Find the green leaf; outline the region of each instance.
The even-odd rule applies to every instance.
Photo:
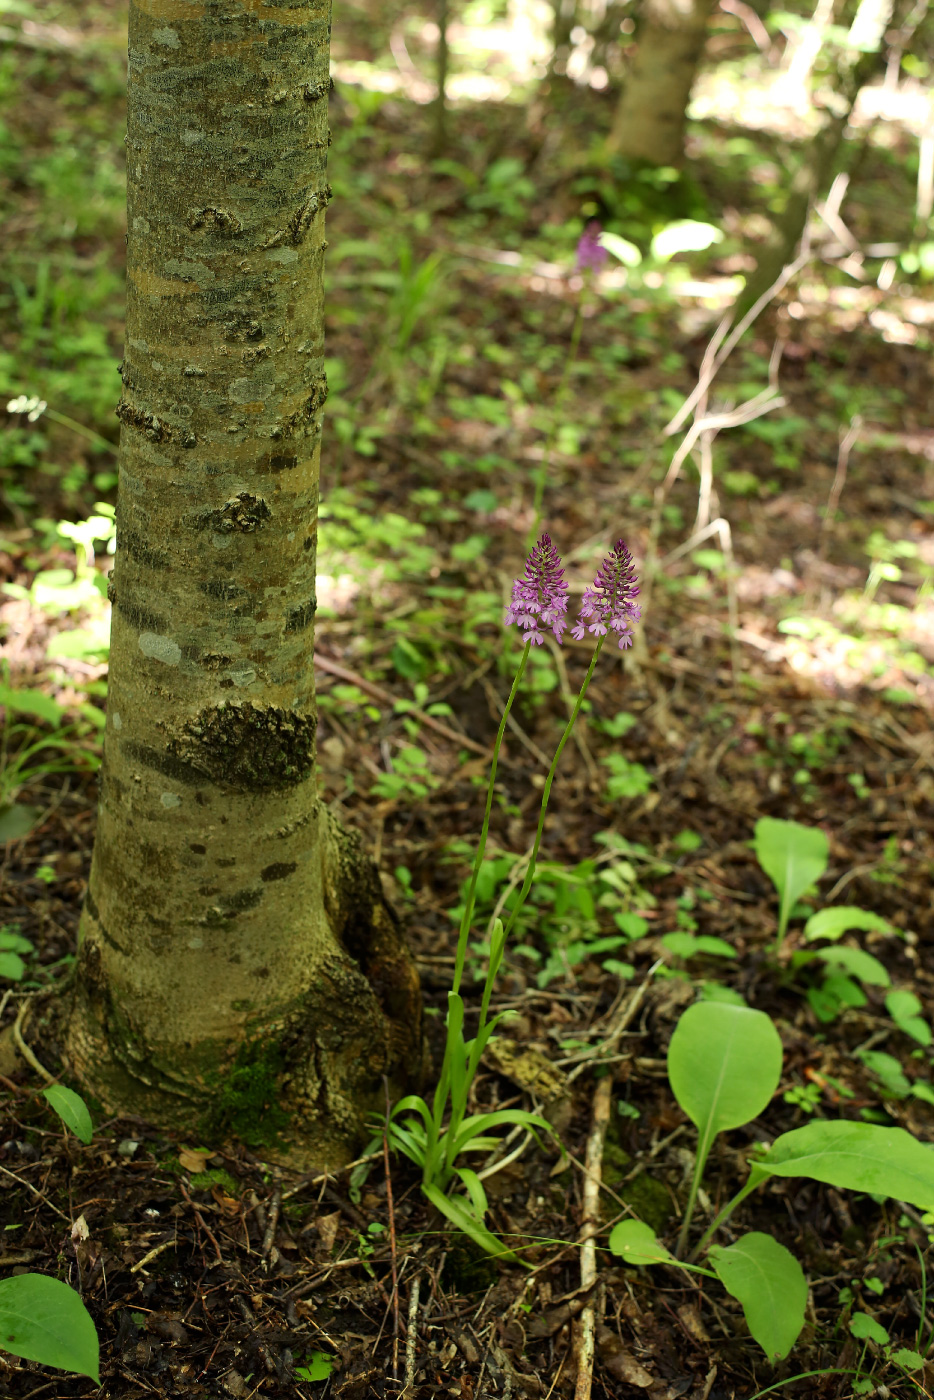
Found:
[[[809,1177],[838,1188],[891,1197],[926,1210],[934,1208],[934,1149],[920,1142],[903,1129],[862,1122],[820,1120],[810,1122],[777,1138],[768,1152],[753,1168],[754,1174]]]
[[[865,1313],[855,1313],[849,1321],[849,1329],[852,1335],[858,1339],[863,1340],[867,1339],[884,1346],[889,1340],[889,1334],[885,1328],[869,1315]]]
[[[13,951],[24,954],[32,954],[34,950],[32,942],[16,931],[16,926],[2,926],[0,930],[0,951]]]
[[[885,1092],[894,1097],[901,1098],[907,1097],[913,1087],[904,1073],[900,1061],[886,1052],[867,1050],[856,1050],[856,1055],[865,1065],[868,1070],[878,1078]]]
[[[920,1015],[922,1008],[921,1002],[913,992],[906,990],[894,990],[885,997],[885,1005],[891,1017],[897,1022]],[[2,946],[2,935],[0,935],[0,946]]]
[[[620,1257],[627,1263],[635,1265],[647,1265],[665,1262],[674,1262],[673,1257],[667,1248],[657,1240],[655,1233],[650,1226],[639,1220],[629,1219],[619,1222],[610,1233],[608,1244],[611,1252]]]
[[[761,817],[756,823],[754,846],[756,856],[762,868],[772,881],[779,893],[779,942],[784,937],[790,913],[797,899],[824,874],[828,861],[829,843],[823,831],[791,821]]]
[[[15,1356],[89,1377],[99,1384],[99,1344],[95,1326],[79,1295],[62,1281],[40,1274],[28,1273],[0,1280],[0,1348]]]
[[[28,836],[38,824],[42,816],[41,810],[24,804],[16,803],[0,808],[0,844]]]
[[[891,981],[888,971],[880,961],[861,949],[841,946],[837,946],[820,950],[814,955],[825,963],[829,968],[840,969],[866,984],[873,985],[889,986]]]
[[[428,1200],[453,1224],[475,1242],[486,1252],[497,1257],[514,1262],[516,1257],[473,1213],[467,1201],[462,1198],[447,1197],[435,1186],[423,1182],[423,1191]]]
[[[5,979],[11,981],[21,981],[25,974],[26,965],[19,953],[2,951],[0,955],[0,979]]]
[[[767,1105],[778,1087],[782,1065],[782,1045],[771,1019],[763,1012],[722,1002],[700,1001],[688,1008],[679,1019],[667,1051],[669,1080],[677,1101],[698,1128],[698,1180],[715,1136],[720,1132],[743,1125],[758,1116]]]
[[[318,1382],[326,1380],[333,1372],[334,1360],[328,1354],[315,1350],[310,1356],[308,1365],[296,1367],[295,1374],[307,1382]]]
[[[546,1132],[551,1132],[549,1124],[541,1117],[525,1110],[510,1109],[472,1115],[463,1120],[453,1144],[453,1150],[449,1158],[452,1163],[460,1152],[466,1150],[472,1140],[494,1128],[506,1125],[538,1128]]]
[[[728,1247],[712,1246],[708,1252],[712,1266],[726,1290],[741,1303],[750,1333],[773,1363],[786,1357],[800,1334],[804,1322],[808,1291],[807,1281],[799,1263],[789,1251],[771,1236],[760,1232],[752,1232],[741,1237],[734,1245]]]
[[[602,231],[598,237],[598,242],[625,266],[631,268],[639,266],[642,261],[642,254],[636,245],[617,234],[607,231]]]
[[[93,1133],[92,1121],[87,1107],[80,1095],[62,1085],[56,1084],[42,1090],[43,1095],[68,1128],[86,1145],[92,1141]]]
[[[876,931],[890,934],[894,931],[892,926],[888,921],[873,913],[853,906],[834,906],[819,911],[810,917],[804,926],[803,935],[806,941],[812,941],[818,938],[837,940],[846,932],[851,930]]]
[[[885,1001],[886,1008],[899,1029],[924,1047],[930,1046],[932,1042],[932,1030],[919,1014],[922,1010],[920,1000],[911,992],[904,989],[890,992]]]
[[[914,1370],[922,1368],[924,1364],[924,1358],[916,1351],[906,1348],[900,1348],[891,1353],[890,1360],[907,1370]]]
[[[723,240],[724,234],[710,223],[689,219],[681,219],[670,223],[653,238],[651,247],[653,256],[660,259],[666,260],[679,253],[691,251],[702,251]]]
[[[9,711],[29,715],[46,721],[58,728],[64,713],[63,708],[42,691],[29,689],[20,690],[0,685],[0,705]]]
[[[736,952],[725,940],[712,936],[698,936],[688,932],[676,931],[664,936],[661,941],[663,946],[676,956],[686,960],[701,953],[732,958],[736,958]]]
[[[488,1209],[488,1203],[485,1191],[478,1175],[469,1167],[456,1168],[456,1172],[465,1186],[472,1207],[478,1218],[483,1219]]]

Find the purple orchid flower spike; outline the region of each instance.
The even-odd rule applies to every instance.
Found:
[[[561,642],[566,623],[565,616],[569,592],[558,552],[547,533],[543,534],[528,556],[524,572],[513,584],[512,598],[505,615],[505,625],[517,625],[527,642],[538,645],[544,642],[543,629],[550,629],[557,641]]]
[[[587,225],[578,243],[575,267],[575,272],[580,273],[590,270],[594,272],[599,272],[607,261],[609,254],[600,242],[601,226],[598,221],[592,220]]]
[[[623,649],[632,645],[632,627],[641,618],[641,607],[633,601],[640,591],[631,554],[623,540],[619,538],[596,574],[594,584],[585,589],[578,619],[570,635],[581,641],[587,632],[597,636],[603,636],[610,632],[617,634],[619,647]]]

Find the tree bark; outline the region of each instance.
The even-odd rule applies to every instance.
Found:
[[[320,416],[327,390],[322,355],[330,16],[326,0],[130,0],[127,332],[124,364],[110,679],[98,830],[80,938],[73,1002],[57,1036],[76,1075],[111,1113],[127,1110],[190,1133],[238,1135],[310,1164],[338,1164],[359,1141],[366,1110],[385,1106],[384,1074],[398,1090],[422,1062],[419,986],[412,961],[357,839],[340,829],[316,798],[313,639]]]
[[[624,85],[607,142],[607,153],[658,166],[679,166],[683,160],[684,130],[688,103],[705,42],[708,22],[716,0],[644,0],[641,8],[636,51]]]

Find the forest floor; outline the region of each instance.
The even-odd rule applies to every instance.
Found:
[[[741,1185],[752,1145],[817,1117],[848,1116],[934,1135],[930,1048],[894,1022],[884,1002],[892,988],[915,993],[925,1025],[934,1017],[934,743],[934,379],[928,334],[934,300],[886,250],[910,242],[911,150],[895,129],[859,136],[859,171],[843,213],[862,254],[825,242],[734,351],[710,398],[718,412],[765,389],[776,343],[783,406],[711,443],[712,486],[701,517],[729,522],[695,539],[702,483],[693,464],[660,491],[678,437],[661,431],[696,383],[705,349],[796,141],[697,122],[690,132],[691,177],[664,189],[614,180],[579,154],[608,120],[607,97],[583,88],[567,108],[489,101],[458,107],[448,162],[428,158],[429,108],[340,80],[333,96],[327,355],[331,389],[323,456],[318,635],[322,794],[365,835],[417,956],[437,1052],[462,888],[482,814],[487,759],[519,649],[500,617],[533,527],[536,474],[545,472],[544,517],[578,594],[610,542],[623,533],[643,574],[644,621],[634,652],[600,660],[586,717],[558,775],[536,887],[493,1004],[512,1013],[474,1088],[478,1108],[541,1107],[565,1147],[536,1142],[487,1180],[491,1225],[533,1269],[489,1260],[430,1215],[408,1162],[376,1154],[365,1179],[296,1176],[240,1142],[177,1142],[139,1119],[99,1122],[89,1147],[58,1129],[31,1069],[0,1076],[0,1270],[50,1269],[80,1288],[102,1335],[102,1387],[0,1354],[0,1395],[315,1397],[415,1396],[572,1396],[577,1380],[575,1330],[582,1307],[597,1309],[593,1396],[744,1400],[767,1392],[789,1396],[930,1395],[934,1362],[909,1372],[893,1358],[931,1342],[927,1263],[934,1221],[907,1207],[802,1181],[775,1181],[739,1209],[736,1226],[770,1231],[803,1259],[811,1287],[805,1331],[788,1360],[773,1368],[750,1339],[738,1304],[702,1277],[622,1266],[599,1236],[597,1285],[581,1288],[584,1165],[600,1076],[612,1075],[613,1111],[600,1171],[605,1226],[631,1210],[671,1240],[685,1204],[694,1134],[668,1087],[665,1051],[678,1015],[697,997],[739,997],[773,1017],[785,1048],[782,1085],[762,1118],[717,1140],[700,1209],[709,1215]],[[122,345],[122,43],[119,12],[97,8],[28,31],[32,46],[0,45],[0,205],[8,261],[0,291],[0,392],[47,399],[46,416],[0,415],[0,463],[7,514],[0,528],[4,686],[41,691],[62,707],[66,729],[8,707],[0,806],[17,799],[42,813],[34,831],[3,846],[0,922],[26,967],[0,983],[0,1019],[14,1021],[24,993],[46,990],[69,969],[94,839],[96,738],[106,679],[105,606],[57,522],[79,523],[114,496],[114,368]],[[506,740],[478,912],[484,924],[530,846],[546,767],[590,655],[575,642],[538,651]],[[808,913],[844,901],[886,922],[845,942],[871,950],[891,979],[832,1005],[812,965],[792,965]],[[652,232],[679,218],[711,221],[727,237],[698,260],[648,261],[628,286],[613,268],[586,286],[573,273],[575,243],[589,215],[647,248]],[[777,898],[750,845],[763,815],[820,826],[831,842],[828,872],[798,908],[776,959]],[[381,71],[381,50],[356,10],[334,40],[342,62]],[[861,1310],[880,1323],[890,1342],[856,1340],[847,1324]],[[478,995],[482,938],[468,960],[467,1002]]]

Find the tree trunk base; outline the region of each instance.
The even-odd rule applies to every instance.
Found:
[[[108,1115],[130,1114],[208,1145],[236,1138],[277,1162],[303,1170],[335,1169],[352,1158],[370,1131],[368,1115],[385,1113],[387,1087],[392,1100],[421,1083],[427,1066],[418,974],[398,921],[383,896],[377,871],[358,837],[328,816],[323,848],[325,914],[333,937],[332,952],[320,962],[302,995],[272,1013],[248,1018],[235,1042],[180,1046],[176,1064],[167,1045],[147,1045],[139,1027],[130,1024],[106,985],[89,968],[79,943],[79,977],[59,994],[32,1008],[23,1025],[24,1036],[50,1071],[72,1075],[96,1108]]]

